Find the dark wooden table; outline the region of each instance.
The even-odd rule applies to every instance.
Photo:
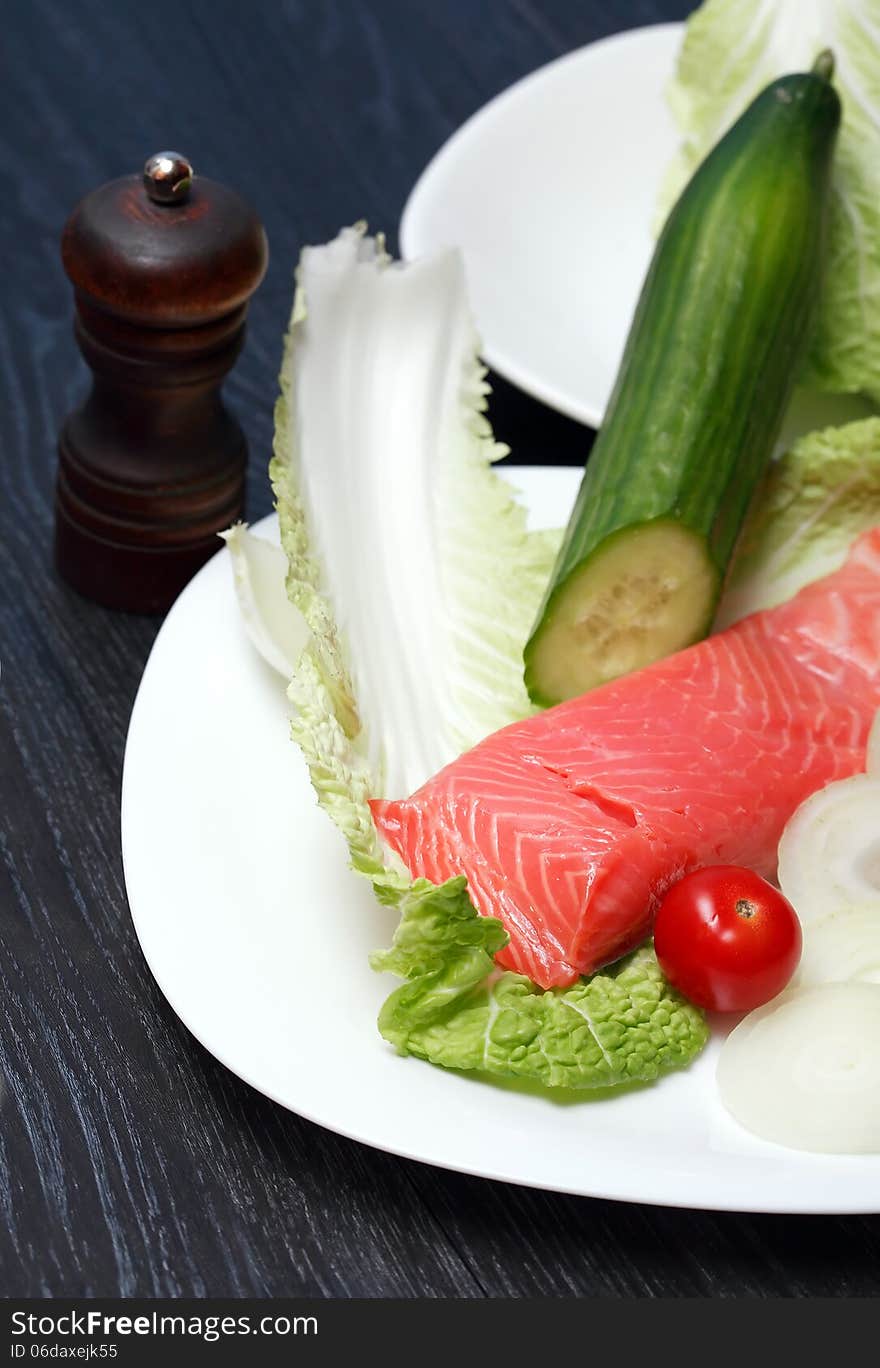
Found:
[[[1,0],[0,231],[3,243],[0,435],[0,986],[0,1295],[184,1295],[459,1296],[868,1294],[877,1288],[880,1218],[821,1219],[718,1215],[573,1199],[445,1173],[351,1144],[280,1109],[232,1076],[193,1041],[160,995],[142,958],[128,914],[119,850],[119,790],[130,705],[159,623],[100,610],[63,587],[50,568],[55,433],[86,381],[71,335],[71,298],[58,261],[58,230],[74,202],[97,182],[138,169],[147,154],[181,144],[204,173],[231,180],[258,208],[268,229],[273,263],[252,309],[249,342],[227,391],[252,443],[248,512],[255,519],[271,507],[266,475],[277,367],[298,250],[362,216],[393,234],[408,190],[432,152],[489,96],[551,57],[619,28],[685,15],[687,3],[598,3],[593,0],[150,0]],[[500,385],[492,407],[497,428],[522,460],[583,460],[590,434]]]

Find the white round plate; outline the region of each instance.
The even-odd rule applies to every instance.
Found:
[[[662,24],[617,34],[564,56],[529,75],[491,101],[456,132],[431,161],[411,192],[400,225],[401,253],[410,259],[454,244],[463,251],[470,295],[486,359],[497,371],[529,393],[576,419],[597,426],[603,417],[653,244],[652,225],[660,182],[679,141],[664,95],[683,33],[682,24]]]
[[[396,981],[369,970],[367,953],[390,940],[393,916],[375,902],[367,884],[348,869],[344,842],[315,801],[301,756],[288,737],[284,686],[253,652],[240,625],[226,549],[209,562],[181,595],[159,633],[135,702],[126,750],[122,800],[123,857],[131,911],[146,959],[173,1008],[200,1042],[240,1077],[284,1106],[330,1129],[393,1153],[479,1175],[585,1195],[694,1207],[797,1212],[874,1211],[880,1209],[880,1157],[830,1157],[801,1154],[756,1140],[738,1127],[719,1105],[714,1082],[717,1038],[691,1068],[647,1088],[594,1101],[556,1102],[527,1090],[490,1084],[395,1055],[374,1026],[379,1006]],[[569,513],[579,474],[575,469],[520,469],[507,472],[529,502],[534,526],[560,525]],[[255,530],[277,537],[274,517]]]

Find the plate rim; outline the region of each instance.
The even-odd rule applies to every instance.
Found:
[[[684,33],[686,25],[680,21],[661,21],[618,31],[562,54],[527,73],[489,99],[465,120],[434,153],[419,174],[408,194],[398,225],[398,237],[402,260],[412,261],[424,253],[416,245],[414,224],[421,196],[431,178],[450,160],[483,120],[493,116],[509,101],[519,98],[525,89],[545,79],[552,72],[583,59],[586,54],[626,45],[636,37],[649,33]],[[577,402],[550,382],[535,378],[534,373],[511,358],[507,352],[484,341],[478,320],[477,327],[481,339],[480,354],[491,369],[532,397],[585,426],[598,430],[605,413],[590,402]]]

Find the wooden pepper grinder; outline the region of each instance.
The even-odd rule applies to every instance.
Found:
[[[171,151],[149,158],[142,176],[128,176],[101,186],[82,200],[67,221],[62,238],[62,263],[75,288],[77,341],[95,377],[85,404],[69,416],[59,438],[55,555],[59,572],[81,593],[107,606],[139,612],[165,611],[187,580],[217,548],[217,533],[242,516],[247,449],[243,431],[221,402],[220,385],[243,345],[247,301],[265,275],[268,256],[264,230],[251,208],[225,185],[194,176],[188,160]]]

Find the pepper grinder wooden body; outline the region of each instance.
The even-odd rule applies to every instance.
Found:
[[[176,154],[160,154],[148,162],[143,176],[129,176],[100,187],[79,203],[63,229],[62,262],[75,288],[77,341],[94,375],[92,390],[82,407],[70,415],[59,437],[55,551],[57,569],[80,592],[106,606],[140,612],[163,612],[195,571],[217,548],[217,533],[242,516],[247,449],[241,428],[223,404],[219,387],[243,345],[248,300],[265,273],[268,256],[263,227],[247,204],[223,184],[192,176],[191,167]]]

